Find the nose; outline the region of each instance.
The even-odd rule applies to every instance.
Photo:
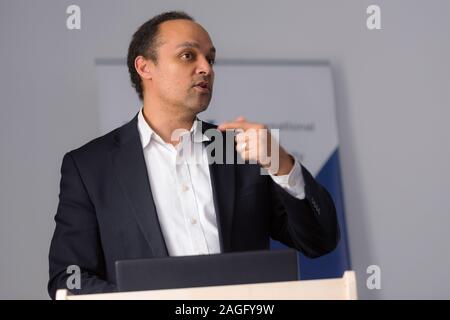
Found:
[[[207,76],[211,75],[213,73],[213,69],[207,58],[203,56],[201,56],[198,60],[197,72],[200,74]]]

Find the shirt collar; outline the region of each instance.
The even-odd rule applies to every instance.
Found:
[[[151,142],[152,138],[164,143],[162,139],[159,136],[150,126],[146,121],[143,115],[143,109],[142,107],[138,115],[138,129],[141,140],[142,147],[144,148]],[[191,138],[192,136],[195,143],[203,142],[211,139],[204,134],[203,135],[202,128],[202,121],[196,118],[189,132]]]

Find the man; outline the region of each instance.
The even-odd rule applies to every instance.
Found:
[[[128,66],[132,83],[143,102],[143,107],[129,123],[65,155],[61,169],[60,200],[55,218],[56,226],[49,254],[50,270],[49,293],[53,298],[57,289],[67,287],[67,267],[77,265],[81,272],[81,287],[71,290],[74,294],[115,291],[114,263],[118,260],[268,249],[271,237],[314,258],[334,250],[339,239],[339,230],[333,201],[327,191],[319,185],[304,167],[277,144],[264,125],[248,122],[242,117],[218,127],[198,120],[196,116],[207,108],[212,96],[214,72],[215,49],[207,32],[188,15],[180,12],[168,12],[155,17],[141,26],[133,36],[128,53]],[[253,164],[211,162],[208,148],[213,142],[211,131],[217,137],[225,137],[227,131],[236,129],[241,130],[231,144],[232,159],[253,160]],[[184,154],[185,146],[194,146],[193,152]],[[269,175],[261,174],[261,167],[268,169]],[[185,131],[174,138],[174,132]]]

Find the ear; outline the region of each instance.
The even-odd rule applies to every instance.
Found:
[[[134,62],[134,65],[137,72],[141,77],[144,80],[150,80],[152,79],[153,65],[154,65],[151,59],[146,59],[145,57],[141,56],[137,56]]]

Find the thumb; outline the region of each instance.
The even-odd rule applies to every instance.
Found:
[[[245,122],[246,120],[244,116],[240,116],[236,118],[235,122]]]

